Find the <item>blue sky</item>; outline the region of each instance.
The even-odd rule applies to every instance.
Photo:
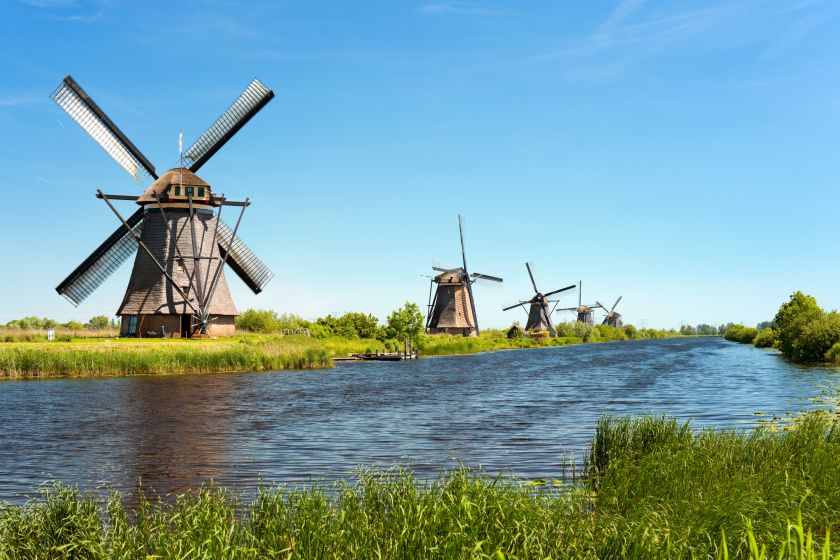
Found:
[[[500,308],[532,293],[523,262],[532,261],[545,291],[584,280],[584,299],[610,303],[623,294],[619,312],[636,325],[668,327],[686,323],[767,320],[794,289],[812,293],[827,309],[840,307],[837,207],[840,197],[840,3],[814,0],[539,2],[406,1],[370,2],[133,2],[113,0],[6,0],[0,24],[0,165],[3,169],[0,238],[5,240],[0,321],[34,313],[66,320],[115,313],[129,276],[129,263],[77,309],[58,296],[53,289],[118,224],[94,191],[133,193],[139,189],[47,96],[69,72],[160,170],[176,163],[178,130],[191,144],[256,75],[276,91],[277,97],[200,171],[202,177],[230,198],[252,197],[240,234],[277,275],[259,297],[229,274],[237,306],[271,308],[309,317],[360,309],[382,317],[406,300],[426,304],[431,260],[458,263],[457,213],[465,214],[468,258],[472,270],[505,277],[503,288],[476,287],[478,315],[484,326],[504,326],[525,314]]]

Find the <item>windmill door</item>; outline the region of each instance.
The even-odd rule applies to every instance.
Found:
[[[192,314],[185,314],[181,316],[181,338],[186,338],[190,337],[192,330]]]

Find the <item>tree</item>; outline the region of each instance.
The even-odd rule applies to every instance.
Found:
[[[696,333],[705,336],[714,335],[718,334],[718,330],[713,325],[705,324],[698,324],[696,327]]]
[[[778,332],[778,345],[780,350],[785,357],[796,360],[795,355],[802,355],[801,351],[796,348],[798,339],[807,325],[823,316],[823,310],[818,306],[815,298],[798,291],[790,296],[790,300],[780,307],[774,319]]]
[[[695,329],[693,326],[689,325],[681,325],[680,329],[679,331],[681,335],[692,336],[696,334],[697,334]]]
[[[387,325],[385,329],[385,336],[391,339],[402,340],[408,336],[415,338],[422,332],[424,324],[424,317],[418,305],[407,301],[402,308],[396,310],[389,315],[387,319]]]
[[[104,315],[99,315],[91,318],[89,320],[85,325],[86,328],[93,330],[104,330],[110,328],[110,318]]]
[[[60,326],[67,330],[76,331],[80,330],[84,328],[84,324],[74,320],[72,320]]]
[[[236,328],[253,332],[258,332],[267,333],[277,330],[278,319],[274,311],[266,310],[260,310],[249,308],[237,317],[236,322]]]

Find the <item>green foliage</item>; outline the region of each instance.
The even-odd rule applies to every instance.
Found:
[[[607,342],[627,340],[627,336],[623,328],[618,328],[603,324],[599,324],[594,327],[590,340],[593,342]]]
[[[823,361],[833,345],[840,341],[840,315],[836,311],[823,314],[804,324],[791,345],[789,356],[793,361],[805,363]]]
[[[738,324],[730,326],[724,334],[724,339],[744,344],[752,344],[758,333],[757,329]]]
[[[81,558],[99,559],[200,558],[250,559],[273,558],[496,558],[726,558],[822,560],[838,558],[836,536],[840,530],[840,464],[840,438],[826,417],[814,414],[804,417],[797,428],[785,433],[693,430],[691,426],[666,418],[604,418],[599,421],[581,483],[568,479],[526,481],[459,468],[431,480],[418,478],[404,466],[386,470],[362,469],[353,480],[295,488],[261,487],[250,503],[222,489],[207,485],[166,501],[143,499],[129,509],[117,493],[102,501],[55,482],[42,487],[39,498],[22,506],[0,505],[0,559]]]
[[[77,321],[71,320],[61,326],[67,330],[77,331],[85,328],[83,323]]]
[[[840,342],[836,342],[826,353],[825,356],[825,360],[830,363],[836,364],[840,364]]]
[[[59,326],[56,321],[48,318],[40,318],[33,316],[11,320],[3,326],[8,329],[33,330],[41,330],[54,329]]]
[[[696,334],[704,336],[711,336],[719,334],[717,328],[712,325],[706,324],[698,324],[695,329],[696,330]]]
[[[406,302],[403,307],[394,311],[388,317],[385,329],[385,336],[391,339],[402,340],[408,336],[415,338],[423,331],[424,325],[424,318],[418,305],[410,302]]]
[[[278,326],[278,318],[276,312],[269,310],[260,310],[249,308],[240,314],[236,319],[235,325],[237,329],[253,332],[264,333],[268,333],[276,331]]]
[[[802,354],[796,347],[803,345],[799,340],[806,326],[817,319],[823,314],[823,310],[818,306],[814,297],[803,294],[800,290],[790,296],[790,300],[782,305],[774,319],[778,332],[778,347],[784,356],[797,361]]]
[[[770,348],[774,346],[776,342],[776,334],[773,328],[764,328],[758,332],[757,336],[754,338],[753,343],[754,346],[760,348]]]
[[[372,315],[358,312],[349,312],[339,317],[334,317],[331,315],[317,319],[316,324],[326,327],[331,333],[340,336],[351,339],[366,338],[381,338],[382,333],[378,323],[378,319]]]
[[[638,329],[634,325],[630,324],[623,325],[625,334],[629,340],[636,339],[638,336]]]
[[[86,328],[93,330],[105,330],[111,328],[111,320],[108,316],[102,315],[91,317],[85,325],[85,329]]]
[[[555,326],[558,336],[567,337],[576,337],[581,339],[585,342],[589,341],[595,327],[585,323],[576,321],[570,321],[568,322],[559,323]]]
[[[679,330],[680,334],[686,336],[693,336],[697,334],[697,332],[694,326],[688,325],[681,325],[680,329]]]

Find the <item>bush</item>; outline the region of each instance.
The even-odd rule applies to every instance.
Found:
[[[634,325],[630,324],[625,324],[623,328],[626,335],[628,339],[636,339],[638,334],[638,330]]]
[[[825,356],[825,361],[836,364],[840,364],[840,342],[836,342],[826,353]]]
[[[758,329],[738,324],[728,328],[724,335],[724,339],[744,344],[752,344],[758,333]]]
[[[278,326],[278,319],[277,315],[274,311],[266,310],[248,309],[236,318],[236,328],[252,332],[256,332],[267,333],[276,331]]]
[[[572,322],[565,322],[555,325],[558,337],[576,337],[581,339],[585,342],[588,342],[591,338],[594,327],[582,322],[574,321]]]
[[[754,346],[760,348],[770,348],[774,346],[776,342],[776,334],[772,328],[764,328],[758,332],[758,335],[754,338],[753,343]]]
[[[792,342],[790,356],[792,360],[799,362],[816,362],[824,360],[829,351],[840,339],[840,314],[832,312],[821,316],[803,326],[797,337]]]
[[[823,310],[818,306],[814,297],[803,294],[800,290],[791,295],[789,301],[783,304],[780,308],[774,319],[777,329],[778,346],[783,355],[798,362],[802,353],[797,347],[802,345],[798,342],[805,327],[823,315]],[[824,351],[828,351],[829,345]]]

